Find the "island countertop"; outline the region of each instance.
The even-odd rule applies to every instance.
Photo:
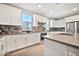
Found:
[[[59,33],[54,34],[52,33],[53,34],[49,34],[45,36],[44,37],[44,38],[49,39],[53,41],[55,41],[65,44],[73,46],[79,48],[79,33],[78,33],[71,35],[59,35]]]

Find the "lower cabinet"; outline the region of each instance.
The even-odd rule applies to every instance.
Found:
[[[27,34],[26,37],[27,38],[26,42],[26,46],[29,46],[35,44],[33,42],[34,38],[33,40],[33,34]]]
[[[79,48],[74,47],[69,45],[63,44],[52,40],[46,39],[45,38],[44,45],[44,55],[47,56],[79,56]]]
[[[15,35],[16,45],[16,49],[19,49],[25,47],[25,35]]]
[[[7,36],[5,37],[6,43],[6,52],[7,52],[11,51],[16,50],[16,43],[15,36],[11,35],[12,36]]]
[[[47,39],[45,39],[44,45],[45,43],[44,50],[44,55],[47,56],[66,56],[67,54],[65,45],[51,40]]]
[[[40,42],[40,33],[36,33],[34,34],[27,34],[26,37],[26,46],[29,46]]]
[[[5,41],[5,38],[3,37],[4,38],[0,38],[0,56],[4,56],[5,52],[5,43],[4,45]]]
[[[8,52],[12,51],[26,47],[27,47],[40,42],[40,34],[39,33],[35,34],[37,33],[33,34],[29,34],[21,35],[13,35],[5,36],[5,42],[6,40],[5,46],[6,44],[6,52]]]
[[[40,42],[41,36],[40,38],[40,33],[36,33],[35,35],[34,33],[33,40],[34,38],[33,43],[35,44]]]

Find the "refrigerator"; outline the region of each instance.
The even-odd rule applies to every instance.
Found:
[[[74,34],[75,33],[79,33],[79,21],[75,21],[73,22],[67,22],[66,25],[66,32],[69,33]]]

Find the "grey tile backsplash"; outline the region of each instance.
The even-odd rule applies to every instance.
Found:
[[[0,34],[10,34],[18,32],[19,32],[23,29],[19,26],[16,26],[4,25],[0,25]]]

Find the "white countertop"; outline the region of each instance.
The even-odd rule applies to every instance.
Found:
[[[79,33],[72,35],[60,35],[57,33],[51,33],[43,37],[49,39],[50,39],[54,41],[57,41],[67,44],[74,46],[79,47]],[[61,33],[60,31],[59,33]]]

